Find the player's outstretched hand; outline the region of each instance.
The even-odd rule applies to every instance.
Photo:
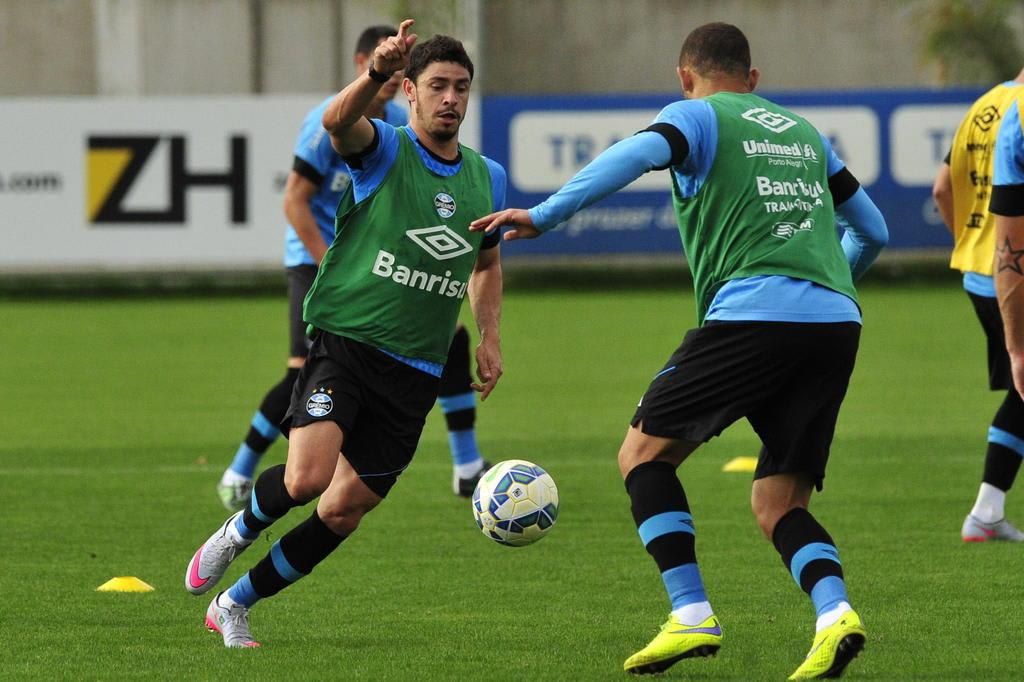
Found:
[[[538,237],[543,233],[534,226],[527,210],[511,208],[493,213],[473,221],[470,225],[469,230],[490,233],[502,227],[510,228],[503,235],[504,241],[510,241],[518,239],[530,239]]]
[[[501,357],[500,344],[497,340],[482,339],[476,349],[476,356],[478,368],[478,376],[481,383],[471,383],[472,389],[481,393],[481,401],[486,400],[494,388],[503,373]]]
[[[407,30],[416,22],[412,19],[407,19],[401,22],[397,35],[385,39],[374,50],[372,58],[372,66],[374,71],[386,75],[390,75],[397,71],[404,70],[409,64],[409,53],[418,38],[417,34],[407,35]]]

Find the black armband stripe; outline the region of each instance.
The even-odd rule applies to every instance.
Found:
[[[993,187],[989,205],[989,211],[994,214],[1009,217],[1024,216],[1024,184],[1015,184],[1013,185],[997,185]]]
[[[322,184],[324,177],[316,168],[302,158],[295,156],[293,162],[292,170],[302,177],[308,180],[318,187]]]
[[[660,134],[669,144],[671,151],[671,157],[669,163],[666,165],[654,168],[653,170],[663,170],[679,164],[686,160],[689,154],[689,145],[687,139],[679,129],[668,123],[661,122],[652,124],[652,125],[640,132],[654,132]]]
[[[844,203],[856,193],[860,189],[860,184],[848,169],[845,167],[827,179],[829,190],[832,196],[834,207],[838,207]]]
[[[485,250],[498,246],[501,240],[501,229],[496,229],[491,233],[485,234],[481,242],[480,249]]]
[[[363,169],[362,159],[375,151],[379,145],[380,141],[379,131],[376,126],[370,121],[373,131],[373,139],[367,147],[358,153],[349,155],[342,156],[343,161],[352,169],[361,170]]]

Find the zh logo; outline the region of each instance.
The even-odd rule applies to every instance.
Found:
[[[196,172],[186,169],[185,137],[180,135],[168,136],[88,136],[87,161],[86,204],[88,220],[93,223],[119,224],[130,223],[145,223],[182,224],[186,222],[186,189],[197,186],[226,188],[229,193],[231,221],[236,224],[247,222],[247,162],[246,137],[237,135],[231,137],[229,167],[223,172]],[[167,175],[169,203],[165,210],[132,210],[124,206],[125,199],[144,169],[154,150],[164,139],[170,145]]]
[[[989,131],[996,122],[1001,118],[998,110],[995,106],[989,105],[975,116],[972,123],[985,132]]]
[[[771,235],[786,240],[790,239],[796,233],[802,231],[809,231],[813,230],[814,224],[814,220],[809,218],[802,220],[799,224],[790,222],[784,222],[776,223],[772,228]]]
[[[774,133],[780,133],[796,125],[797,121],[777,113],[772,112],[762,107],[748,110],[741,115],[743,119],[756,123]]]
[[[437,260],[447,260],[460,256],[473,250],[472,246],[459,235],[444,225],[408,230],[406,235]]]

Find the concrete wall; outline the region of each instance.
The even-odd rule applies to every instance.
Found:
[[[253,83],[253,47],[251,18],[248,0],[148,0],[143,3],[142,32],[143,94],[231,94],[251,92]]]
[[[918,62],[914,20],[916,3],[869,0],[850,2],[835,0],[648,0],[515,0],[485,3],[486,57],[489,68],[488,91],[515,94],[577,91],[652,92],[678,89],[674,70],[682,42],[691,29],[710,21],[725,21],[741,27],[750,39],[754,64],[761,69],[763,89],[859,88],[931,85],[935,76]]]
[[[94,39],[91,4],[87,2],[69,2],[65,0],[3,0],[0,4],[0,96],[27,95],[69,95],[92,94],[96,89]]]
[[[484,93],[647,92],[676,91],[674,69],[682,39],[694,26],[717,19],[739,24],[751,39],[754,62],[763,71],[762,88],[773,90],[937,86],[935,67],[922,65],[919,56],[920,11],[930,0],[628,0],[240,0],[0,0],[0,96],[23,95],[284,93],[332,91],[352,76],[352,54],[356,37],[367,24],[393,22],[399,12],[417,17],[420,35],[446,31],[464,39],[480,69]]]

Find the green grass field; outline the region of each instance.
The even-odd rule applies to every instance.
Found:
[[[254,608],[251,622],[262,649],[231,652],[201,626],[208,599],[189,596],[180,584],[193,549],[226,517],[213,488],[263,392],[283,372],[285,303],[281,298],[171,300],[0,302],[0,534],[5,540],[0,570],[1,678],[339,679],[623,680],[622,661],[654,634],[669,610],[657,570],[638,540],[614,458],[637,399],[694,319],[691,295],[666,291],[509,293],[503,327],[506,376],[479,414],[480,443],[489,459],[533,459],[553,473],[562,497],[561,517],[549,537],[533,547],[513,550],[488,541],[475,528],[468,503],[450,494],[450,464],[442,416],[432,414],[415,461],[384,505],[310,577]],[[825,490],[811,507],[838,542],[853,602],[869,628],[868,648],[846,673],[852,679],[1019,679],[1020,632],[1024,631],[1024,547],[961,544],[958,531],[979,484],[987,426],[1001,397],[986,391],[983,339],[965,295],[954,287],[866,289],[862,297],[867,320],[858,365],[840,420]],[[700,450],[680,470],[698,528],[697,547],[708,592],[725,630],[725,645],[715,659],[680,662],[664,676],[681,679],[783,679],[802,661],[813,635],[813,609],[756,527],[748,506],[750,475],[719,472],[733,456],[757,454],[758,442],[744,422]],[[280,534],[309,513],[298,509],[236,562],[225,585],[250,567]],[[149,594],[97,593],[95,587],[118,575],[135,575],[157,587]],[[1024,504],[1011,494],[1007,515],[1024,522]],[[283,462],[286,447],[280,442],[264,461]]]

